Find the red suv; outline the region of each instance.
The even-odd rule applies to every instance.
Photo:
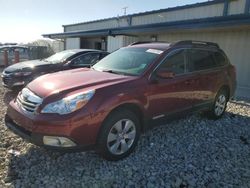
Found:
[[[120,49],[107,56],[92,67],[59,72],[42,76],[28,84],[18,95],[16,99],[10,102],[5,120],[7,127],[17,134],[35,144],[49,148],[59,150],[71,151],[93,148],[108,160],[118,160],[127,156],[134,150],[141,132],[146,130],[151,123],[180,114],[193,111],[204,111],[211,117],[216,119],[221,117],[225,111],[228,100],[233,96],[236,84],[235,77],[235,68],[230,63],[224,52],[214,43],[195,41],[182,41],[170,44],[164,43],[139,42]]]

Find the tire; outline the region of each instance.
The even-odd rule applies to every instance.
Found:
[[[221,118],[223,115],[226,109],[229,96],[228,92],[226,90],[222,89],[220,89],[216,96],[213,104],[212,107],[208,113],[208,117],[215,120]]]
[[[98,144],[98,151],[101,156],[107,160],[114,161],[116,161],[124,158],[128,156],[132,152],[133,152],[137,144],[140,134],[140,123],[138,117],[132,112],[125,109],[121,110],[115,111],[114,112],[110,114],[106,120],[104,122],[101,131],[99,135]]]

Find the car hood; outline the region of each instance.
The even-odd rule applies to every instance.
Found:
[[[44,65],[48,65],[52,63],[50,63],[42,60],[32,60],[30,61],[26,61],[17,63],[7,67],[4,71],[4,72],[8,73],[17,72],[23,70],[31,69],[31,70],[35,67]]]
[[[135,77],[131,76],[118,75],[112,73],[102,72],[85,68],[77,69],[63,71],[59,72],[45,75],[38,78],[28,84],[28,88],[39,96],[44,98],[56,93],[71,92],[79,89],[83,89],[90,90],[113,84],[127,81],[135,79]]]

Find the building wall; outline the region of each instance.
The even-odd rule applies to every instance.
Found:
[[[83,23],[68,25],[65,26],[65,32],[75,31],[79,31],[94,30],[112,28],[123,27],[131,25],[139,25],[156,23],[167,22],[186,20],[193,19],[205,18],[222,16],[224,11],[224,2],[216,3],[217,4],[195,7],[182,9],[178,10],[174,9],[170,9],[163,11],[159,11],[146,14],[136,14],[131,16],[125,17],[116,17],[108,19],[97,21]],[[230,0],[228,7],[228,15],[240,14],[244,14],[245,8],[246,0]],[[129,21],[131,17],[131,22]]]
[[[120,48],[128,45],[134,42],[138,41],[138,37],[131,36],[127,36],[121,35],[120,36],[112,37],[113,36],[108,36],[108,43],[107,43],[108,45],[107,50],[108,52],[112,52]]]
[[[241,14],[244,13],[245,9],[246,0],[238,0],[236,1],[232,1],[230,2],[228,11],[229,15]]]
[[[80,38],[67,38],[65,41],[66,46],[65,44],[66,51],[68,49],[79,49],[80,47]]]
[[[53,41],[52,43],[52,47],[55,53],[59,52],[64,50],[64,43],[61,41]]]
[[[126,46],[133,43],[138,41],[138,37],[132,36],[124,36],[123,41],[123,46]]]
[[[221,31],[211,31],[183,32],[159,34],[157,39],[160,41],[172,42],[180,40],[196,40],[209,41],[218,43],[225,52],[229,58],[232,64],[236,66],[237,76],[237,93],[236,91],[237,96],[248,96],[250,99],[250,72],[249,74],[250,68],[250,62],[249,64],[250,55],[249,51],[250,47],[250,29],[239,29],[241,30]],[[139,37],[139,40],[150,40],[150,35],[144,35]]]
[[[95,43],[97,42],[101,43],[102,42],[101,37],[97,37],[99,38],[82,38],[81,41],[81,46],[79,47],[84,48],[91,49],[95,49]]]
[[[224,5],[222,2],[221,4],[217,4],[213,5],[200,7],[194,8],[190,8],[182,10],[178,10],[165,12],[153,14],[138,16],[133,17],[132,21],[132,25],[138,25],[155,23],[166,22],[176,21],[183,20],[194,19],[212,17],[218,16],[222,16],[223,12]]]
[[[108,36],[107,43],[108,44],[107,48],[108,52],[112,52],[118,49],[123,46],[123,36],[115,36],[117,37]]]

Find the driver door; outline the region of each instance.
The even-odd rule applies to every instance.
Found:
[[[170,115],[174,113],[186,110],[192,107],[192,104],[195,91],[198,86],[198,84],[192,79],[192,75],[186,73],[186,50],[180,49],[169,53],[163,61],[154,72],[153,81],[150,85],[150,93],[148,98],[149,100],[149,111],[152,119],[156,119]],[[163,70],[171,72],[175,75],[171,78],[162,78],[157,76],[157,72]]]

